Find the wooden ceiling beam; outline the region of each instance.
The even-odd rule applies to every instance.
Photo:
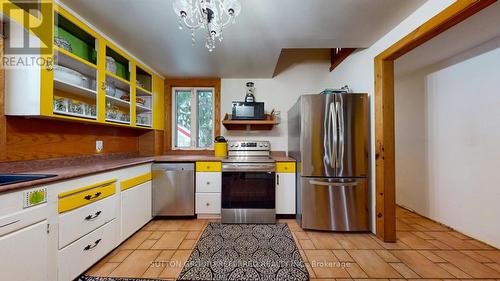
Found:
[[[332,71],[339,65],[350,55],[357,49],[355,48],[332,48],[331,51],[331,63],[330,72]]]

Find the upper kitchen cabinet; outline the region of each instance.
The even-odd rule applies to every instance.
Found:
[[[5,110],[7,115],[20,116],[30,116],[77,121],[81,122],[150,129],[163,129],[161,118],[163,110],[163,79],[137,61],[132,55],[117,46],[98,31],[89,26],[81,19],[58,5],[54,5],[52,33],[52,53],[46,54],[38,53],[36,57],[47,58],[54,63],[27,68],[5,69]],[[12,31],[7,41],[20,40],[25,33]],[[16,21],[11,21],[11,29],[23,31],[24,27]],[[31,41],[41,46],[41,40],[33,33],[28,33]]]
[[[131,119],[133,108],[133,90],[130,77],[134,74],[131,71],[132,62],[129,56],[121,51],[119,49],[108,44],[105,49],[105,80],[101,87],[105,92],[105,105],[106,103],[105,118],[106,122],[108,122],[131,125],[132,120]]]
[[[136,89],[135,87],[136,101],[136,125],[138,126],[151,127],[153,123],[153,74],[145,69],[145,68],[135,64],[135,81]]]
[[[54,62],[53,69],[49,68],[45,68],[41,73],[41,83],[42,87],[41,98],[41,111],[42,115],[67,116],[85,119],[97,120],[98,100],[97,82],[98,78],[97,53],[99,45],[103,43],[97,34],[93,31],[66,12],[60,10],[54,13]],[[31,94],[36,95],[36,91]]]

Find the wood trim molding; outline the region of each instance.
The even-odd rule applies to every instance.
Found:
[[[7,123],[4,108],[5,108],[4,95],[4,68],[0,69],[0,162],[6,161],[6,129]],[[3,60],[4,41],[2,37],[0,37],[0,58],[2,58]]]
[[[161,155],[163,154],[164,130],[149,130],[138,137],[138,142],[139,152],[141,156],[146,156]]]
[[[457,0],[457,1],[406,36],[377,56],[377,59],[386,60],[395,60],[405,54],[452,27],[461,22],[497,1],[498,0]]]
[[[375,60],[375,121],[376,179],[376,234],[381,237],[384,241],[396,241],[395,186],[395,151],[394,106],[394,61]]]
[[[331,51],[331,61],[330,72],[332,71],[339,65],[350,55],[357,49],[355,48],[332,48]]]
[[[171,154],[179,153],[171,149],[172,145],[172,121],[171,123],[172,115],[172,87],[214,87],[214,131],[215,135],[220,135],[221,129],[221,78],[165,78],[165,126],[163,148],[164,153]],[[210,153],[210,150],[203,151],[197,150],[190,151],[182,150],[183,154],[193,153],[197,154]]]
[[[395,187],[395,139],[394,116],[394,60],[409,52],[419,46],[492,4],[498,0],[457,0],[457,1],[384,51],[376,57],[374,62],[375,72],[375,121],[376,177],[376,235],[386,242],[396,242]]]

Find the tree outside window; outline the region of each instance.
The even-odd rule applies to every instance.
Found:
[[[214,129],[214,88],[173,88],[173,98],[174,104],[173,108],[174,132],[174,136],[173,149],[209,149],[213,147]]]

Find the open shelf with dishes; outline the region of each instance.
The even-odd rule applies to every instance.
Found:
[[[145,112],[137,113],[136,118],[136,124],[137,126],[146,127],[152,127],[152,112],[150,111],[143,111]]]
[[[117,125],[126,127],[164,129],[164,123],[161,119],[164,109],[160,104],[163,100],[164,87],[163,79],[105,36],[78,16],[58,4],[53,4],[54,22],[50,31],[52,35],[52,53],[39,55],[52,63],[41,66],[37,71],[5,70],[5,92],[10,102],[5,108],[5,114],[11,116],[29,116],[107,125]],[[25,33],[12,34],[8,40],[25,40]],[[8,22],[22,28],[26,23],[21,22]],[[29,40],[38,40],[34,34],[28,33]]]
[[[97,88],[97,57],[96,46],[97,38],[88,33],[62,15],[55,13],[54,40],[53,92],[53,107],[52,111],[54,114],[96,120],[97,116],[98,93]]]
[[[139,66],[136,66],[136,81],[137,95],[140,96],[148,95],[152,95],[152,89],[153,75]]]
[[[57,12],[55,13],[54,40],[55,49],[56,48],[63,51],[68,56],[75,57],[79,59],[95,66],[97,65],[97,46],[96,42],[97,38],[93,35],[86,31],[75,23],[71,21],[65,16]]]
[[[130,103],[119,99],[110,97],[106,97],[106,121],[109,122],[119,123],[126,124],[131,124],[130,115]]]
[[[131,111],[130,92],[125,89],[119,88],[112,88],[108,85],[112,84],[107,79],[106,84],[106,114],[105,112],[107,122],[112,122],[116,123],[129,124],[131,123]],[[112,90],[108,90],[111,88]]]
[[[106,46],[106,76],[104,86],[105,86],[106,104],[106,121],[109,122],[124,124],[131,124],[132,120],[131,119],[132,109],[133,103],[131,99],[131,86],[130,79],[131,75],[130,70],[130,60],[119,52],[109,46]]]
[[[135,72],[136,100],[135,98],[136,109],[135,107],[136,115],[136,125],[143,127],[152,127],[153,105],[153,75],[140,66],[136,65]]]
[[[113,79],[121,81],[121,82],[130,84],[130,60],[111,47],[106,45],[106,75],[114,78]]]

